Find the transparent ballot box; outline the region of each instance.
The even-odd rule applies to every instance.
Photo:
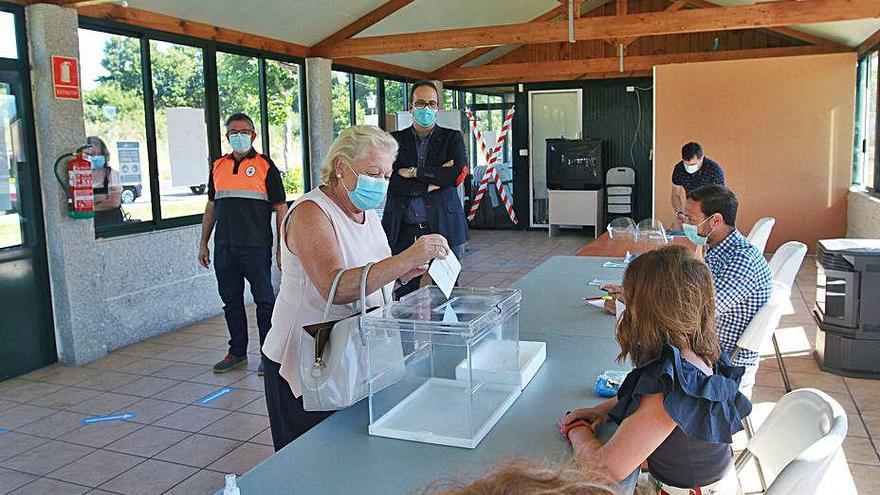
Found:
[[[475,448],[518,397],[523,387],[519,339],[519,317],[521,293],[518,289],[487,289],[455,288],[448,301],[437,286],[428,286],[365,316],[361,323],[368,342],[370,378],[369,385],[370,435],[468,448]],[[402,377],[390,382],[381,375],[391,368],[384,361],[389,354],[382,351],[389,341],[400,342],[403,348],[405,370]]]

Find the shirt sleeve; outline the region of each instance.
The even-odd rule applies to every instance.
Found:
[[[684,182],[682,172],[684,172],[682,163],[678,162],[674,167],[672,175],[672,181],[673,185],[684,186]]]
[[[269,168],[266,179],[266,185],[269,201],[272,205],[275,205],[286,202],[286,194],[279,170],[275,165],[273,161],[267,157],[263,156],[269,164]]]

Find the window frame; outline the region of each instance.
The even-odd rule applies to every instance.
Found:
[[[305,60],[301,58],[210,40],[145,28],[107,20],[80,16],[78,28],[110,34],[135,38],[140,41],[142,89],[144,104],[146,141],[151,204],[153,216],[152,220],[136,223],[96,228],[96,238],[110,238],[202,224],[203,213],[179,217],[163,218],[161,212],[161,192],[159,186],[158,157],[150,48],[150,40],[201,48],[203,56],[203,73],[205,88],[205,114],[209,156],[214,157],[221,156],[222,137],[219,130],[222,122],[219,105],[219,92],[217,76],[217,52],[256,58],[259,66],[260,116],[264,153],[271,158],[268,128],[268,98],[266,84],[266,61],[270,60],[297,65],[300,105],[303,175],[305,191],[311,190],[308,113],[308,103],[305,82]],[[205,165],[210,168],[210,162]]]

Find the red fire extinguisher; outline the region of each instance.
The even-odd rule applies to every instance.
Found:
[[[92,165],[85,157],[85,150],[90,149],[92,145],[86,145],[79,148],[74,152],[62,155],[56,161],[54,166],[56,178],[65,190],[68,200],[68,214],[71,218],[80,219],[94,218],[94,197],[92,173]],[[59,166],[66,158],[66,172],[67,180],[65,180],[59,170]]]

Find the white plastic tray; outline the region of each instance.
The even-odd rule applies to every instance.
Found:
[[[469,395],[466,390],[466,383],[462,381],[437,378],[431,378],[408,397],[375,422],[369,426],[369,434],[377,436],[466,448],[475,448],[520,395],[520,388],[516,385],[493,384],[485,383],[476,387],[472,396],[473,400],[475,432],[473,436],[469,433],[468,402]]]
[[[527,386],[546,360],[546,342],[519,341],[519,360],[518,373],[493,371],[502,368],[511,368],[506,365],[506,360],[516,352],[512,348],[516,342],[494,340],[477,347],[472,359],[473,379],[478,381],[489,379],[491,373],[491,381],[496,383],[517,384],[523,389]],[[467,362],[463,361],[456,366],[455,374],[457,380],[465,380],[467,376]]]

